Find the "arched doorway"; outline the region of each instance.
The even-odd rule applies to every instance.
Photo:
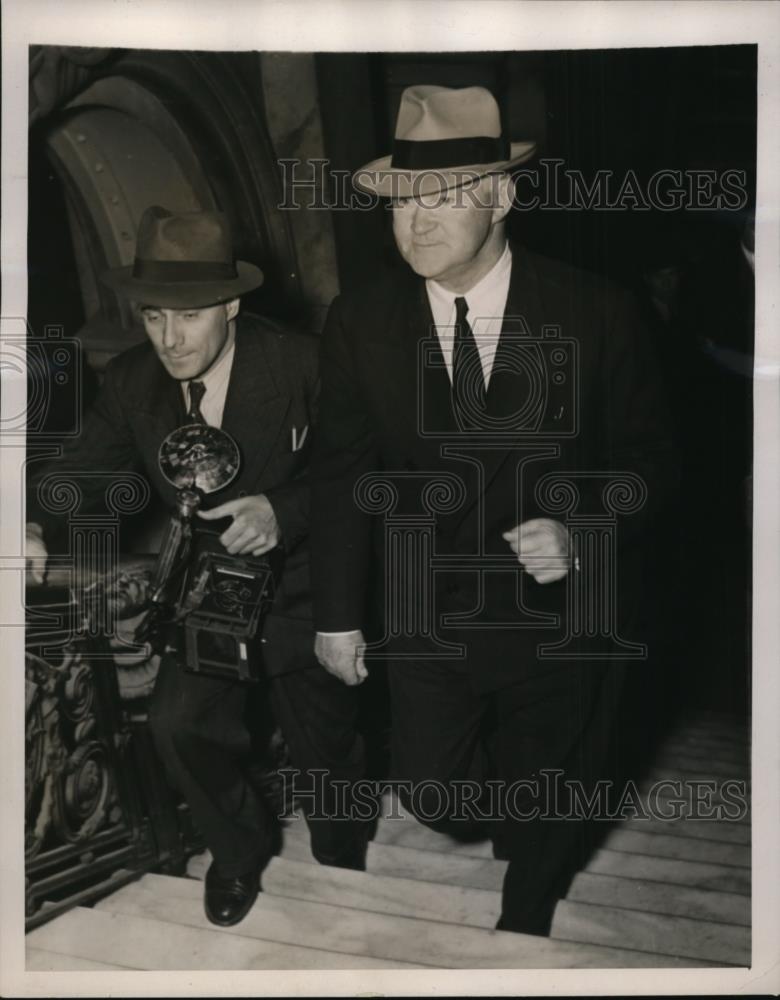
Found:
[[[73,274],[69,322],[80,312],[84,324],[65,332],[78,335],[92,367],[99,371],[110,357],[143,337],[130,308],[98,281],[103,269],[132,262],[137,225],[144,209],[153,203],[180,210],[219,208],[231,219],[237,255],[262,267],[267,279],[264,289],[248,297],[246,307],[281,316],[294,313],[300,294],[296,257],[288,220],[275,209],[280,200],[278,168],[265,126],[259,54],[232,55],[229,60],[220,54],[143,51],[95,54],[74,63],[72,50],[61,50],[55,58],[48,49],[45,60],[31,60],[34,90],[39,75],[46,74],[47,106],[34,106],[30,148],[30,295],[33,317],[36,303],[50,296],[50,283],[63,269]],[[49,226],[53,203],[59,216],[59,227]],[[60,244],[43,252],[41,242]]]

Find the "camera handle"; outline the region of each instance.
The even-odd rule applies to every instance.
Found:
[[[171,515],[160,550],[153,580],[150,599],[153,606],[163,603],[167,586],[176,569],[181,565],[186,557],[192,533],[192,518],[201,501],[201,493],[192,489],[183,489],[177,492],[177,510]]]

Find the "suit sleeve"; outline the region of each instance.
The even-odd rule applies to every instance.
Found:
[[[355,354],[345,323],[342,300],[337,297],[330,309],[321,345],[320,368],[322,383],[318,422],[315,430],[312,467],[312,574],[315,628],[324,632],[342,632],[365,627],[370,577],[372,518],[355,502],[355,485],[361,476],[377,469],[377,441],[375,428],[364,398],[361,394]]]
[[[645,497],[636,511],[619,515],[619,544],[626,544],[638,538],[650,525],[656,514],[667,506],[678,488],[680,471],[678,450],[661,374],[649,333],[630,294],[621,291],[617,296],[608,325],[601,368],[602,392],[601,468],[632,473],[642,481]]]
[[[58,486],[69,480],[80,495],[79,511],[83,513],[100,509],[106,482],[89,478],[90,473],[126,472],[138,467],[139,459],[132,432],[121,397],[121,376],[117,366],[112,360],[106,368],[102,385],[95,402],[85,418],[83,427],[78,437],[66,443],[61,456],[33,471],[28,482],[27,503],[27,521],[41,524],[47,547],[57,546],[65,540],[67,529],[67,518],[58,513],[54,499]]]

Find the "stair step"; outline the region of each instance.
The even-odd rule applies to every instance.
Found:
[[[263,891],[273,895],[344,905],[355,908],[494,929],[501,911],[501,894],[499,890],[487,890],[400,877],[336,868],[317,864],[309,852],[305,861],[289,858],[285,849],[280,856],[272,859],[262,876]],[[190,878],[203,879],[210,862],[210,854],[192,857],[187,872]],[[303,850],[306,846],[302,839],[295,845]]]
[[[665,884],[644,879],[604,875],[583,871],[576,875],[570,887],[566,899],[573,901],[688,917],[744,926],[750,926],[751,910],[750,898],[745,895]]]
[[[694,768],[685,768],[677,766],[671,766],[660,763],[653,763],[648,772],[652,777],[675,780],[681,780],[685,782],[714,782],[718,791],[727,781],[731,784],[742,781],[748,789],[750,785],[749,775],[741,774],[735,777],[731,776],[725,777],[714,773],[706,767],[704,760],[698,760]]]
[[[667,739],[659,749],[660,755],[673,754],[704,759],[708,761],[713,760],[744,765],[746,769],[750,767],[750,747],[738,747],[731,744],[722,745],[715,741],[710,741],[699,738],[678,736],[673,739]]]
[[[638,797],[652,816],[658,811],[647,806],[651,792],[654,802],[675,802],[681,798],[685,801],[681,807],[688,813],[695,809],[701,814],[706,809],[721,810],[723,818],[735,823],[750,823],[750,784],[746,779],[717,778],[702,772],[680,772],[671,768],[651,767],[646,778],[637,785]],[[729,784],[724,797],[724,785],[727,781]],[[626,812],[625,818],[635,818]]]
[[[610,946],[617,945],[654,954],[661,952],[684,958],[702,959],[730,965],[750,966],[750,932],[748,928],[676,916],[672,916],[586,903],[562,900],[556,908],[551,937],[571,941],[585,941]]]
[[[388,844],[375,840],[368,845],[367,868],[370,873],[496,891],[501,891],[507,863],[488,857],[467,855],[462,850],[457,853],[442,853],[441,842],[443,836],[412,820],[408,820],[409,838],[418,844],[427,843],[427,847],[413,846],[407,842]],[[608,836],[615,836],[620,850],[611,845],[595,851],[586,866],[588,871],[650,879],[656,881],[746,894],[750,894],[750,870],[743,865],[726,862],[705,861],[699,857],[683,858],[645,853],[657,835],[629,833],[617,828]],[[285,829],[285,841],[281,856],[290,860],[315,862],[310,851],[305,823],[301,819]],[[674,851],[680,838],[661,837],[657,850]],[[716,845],[729,851],[733,845]],[[641,853],[632,853],[639,846],[643,847]],[[483,850],[484,844],[470,845]],[[393,820],[400,827],[405,821]],[[381,821],[377,834],[383,829]]]
[[[678,726],[673,729],[669,735],[673,738],[685,738],[694,739],[731,747],[748,747],[750,740],[750,732],[748,728],[743,726],[723,725],[701,721]]]
[[[494,929],[501,912],[501,892],[433,883],[361,872],[274,858],[262,876],[264,892],[277,896],[332,904],[370,911],[490,929]]]
[[[736,892],[721,889],[697,888],[690,880],[691,875],[713,879],[712,868],[689,870],[689,885],[676,885],[671,879],[680,872],[675,866],[652,864],[653,859],[641,858],[635,861],[615,851],[604,850],[597,852],[586,870],[576,875],[567,897],[580,901],[625,907],[746,925],[750,923],[750,897],[744,891]],[[484,867],[471,868],[466,859],[458,862],[462,878],[472,884],[465,886],[435,884],[437,893],[441,889],[478,893],[473,902],[482,901],[482,910],[469,911],[466,923],[482,920],[478,913],[486,913],[493,898],[499,900],[505,862],[494,862],[499,870],[485,872]],[[419,869],[412,878],[394,873],[400,870],[409,871],[419,857],[419,853],[399,854],[406,866],[389,871],[393,856],[372,848],[372,857],[381,861],[369,874],[375,878],[381,878],[390,891],[397,881],[406,893],[414,885],[421,885],[424,893],[428,893],[430,883],[422,881]],[[309,852],[305,874],[303,862],[286,858],[284,850],[282,857],[272,860],[267,872],[272,872],[278,861],[296,866],[302,876],[310,873],[312,898],[320,898],[320,885],[331,877],[325,873],[342,871],[317,865]],[[211,857],[206,854],[191,858],[187,874],[203,879]],[[487,882],[495,888],[474,888],[473,883]],[[346,877],[359,879],[361,874],[344,871]],[[377,867],[387,869],[387,876],[377,875]],[[297,843],[303,848],[305,844],[302,840]],[[339,882],[334,874],[334,885]],[[423,855],[422,862],[430,860]]]
[[[373,843],[379,844],[399,846],[486,859],[493,859],[492,842],[488,839],[465,843],[447,835],[433,830],[407,816],[404,820],[394,820],[382,819],[378,824]]]
[[[620,830],[661,834],[675,837],[749,846],[751,841],[751,831],[749,825],[721,820],[711,820],[682,818],[671,820],[638,818],[621,822]]]
[[[750,867],[749,829],[716,821],[697,821],[683,820],[668,822],[637,819],[622,824],[607,835],[605,846],[612,849],[666,857],[689,858],[693,860]],[[378,825],[374,843],[487,859],[493,859],[492,844],[489,839],[467,843],[461,842],[445,834],[434,831],[410,817],[402,819],[382,819]],[[739,837],[741,842],[718,841],[716,827],[725,828],[733,839]],[[695,833],[685,836],[685,828],[692,823],[699,823]],[[714,835],[712,840],[704,839],[709,832]],[[738,834],[730,834],[731,829],[738,829]]]
[[[284,945],[291,943],[328,950],[336,957],[360,955],[382,963],[409,963],[439,968],[572,968],[707,965],[710,961],[685,959],[618,948],[606,948],[408,917],[383,914],[323,903],[277,897],[263,892],[251,912],[237,928],[217,928],[220,940],[241,936]],[[140,882],[128,886],[97,904],[102,912],[150,918],[174,926],[185,925],[203,929],[213,936],[215,928],[207,922],[202,909],[202,885],[192,880],[147,874]],[[312,967],[300,962],[299,968]]]
[[[133,913],[104,906],[105,900],[94,909],[76,908],[28,934],[28,945],[45,951],[62,953],[64,963],[75,958],[104,964],[109,960],[127,969],[167,971],[186,970],[238,970],[416,968],[413,963],[383,961],[294,944],[290,945],[245,935],[237,928],[235,933],[222,934],[203,917],[201,921],[172,919],[161,922],[153,917],[154,906],[140,907]],[[202,887],[199,887],[197,904],[202,914]],[[123,890],[106,899],[115,901]],[[125,888],[137,891],[139,882]],[[186,884],[191,880],[173,879]],[[176,906],[182,902],[173,896]],[[144,893],[153,899],[155,894]]]
[[[74,971],[128,971],[129,967],[80,957],[28,946],[26,949],[25,972]]]
[[[584,870],[594,873],[641,879],[671,884],[740,894],[750,896],[750,870],[741,867],[721,865],[627,853],[606,849],[599,849],[593,854]]]
[[[705,772],[711,778],[735,778],[749,780],[750,774],[749,761],[726,761],[715,757],[695,754],[691,755],[687,754],[683,751],[671,751],[664,747],[661,752],[654,758],[654,766],[678,771],[685,773]]]
[[[750,868],[750,847],[745,845],[722,843],[706,840],[672,836],[666,834],[653,832],[641,832],[633,828],[616,827],[605,838],[603,846],[608,849],[630,853],[724,865],[731,865]]]

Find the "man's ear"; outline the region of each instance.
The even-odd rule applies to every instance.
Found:
[[[240,298],[236,298],[225,303],[226,320],[229,322],[237,317],[240,307]]]

